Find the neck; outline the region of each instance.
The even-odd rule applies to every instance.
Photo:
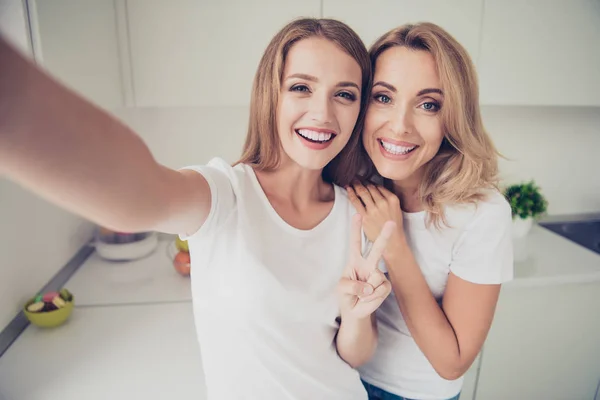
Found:
[[[290,203],[294,208],[301,209],[305,208],[310,204],[316,201],[320,202],[332,199],[333,191],[331,186],[323,181],[322,176],[322,170],[310,170],[302,167],[291,160],[287,159],[276,169],[272,171],[255,171],[257,177],[264,191],[269,198],[274,198],[281,202]]]
[[[398,197],[403,211],[408,212],[418,212],[423,211],[424,208],[418,193],[419,189],[420,179],[416,174],[411,175],[408,179],[392,181],[392,190]]]

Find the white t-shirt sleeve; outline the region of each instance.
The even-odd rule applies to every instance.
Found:
[[[479,284],[500,284],[513,279],[513,251],[511,231],[512,219],[510,205],[498,194],[490,201],[485,201],[480,203],[473,219],[467,226],[457,241],[453,253],[450,270],[454,274],[464,280]]]
[[[221,158],[214,158],[206,165],[184,167],[183,169],[196,171],[202,175],[208,183],[211,195],[211,207],[208,215],[203,225],[195,232],[189,235],[183,234],[179,235],[182,240],[186,240],[212,232],[228,217],[235,206],[236,202],[236,197],[232,185],[233,168]]]

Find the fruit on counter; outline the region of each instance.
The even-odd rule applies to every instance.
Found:
[[[190,275],[190,261],[191,261],[189,253],[185,251],[179,251],[176,255],[173,261],[173,265],[177,272],[184,276]]]
[[[42,296],[42,300],[47,303],[48,302],[52,302],[55,297],[59,297],[59,293],[54,291],[53,292],[49,292],[45,294]]]
[[[61,298],[68,302],[72,301],[73,297],[73,295],[66,289],[64,288],[60,290],[60,294]]]
[[[53,298],[52,302],[57,308],[61,308],[65,306],[66,304],[65,300],[63,300],[60,296],[56,296],[58,297]]]
[[[178,235],[176,238],[176,245],[177,249],[181,252],[189,252],[189,249],[188,242],[189,241],[180,239]]]
[[[66,289],[62,289],[59,293],[54,291],[39,295],[35,297],[31,303],[26,306],[26,310],[33,313],[40,313],[52,311],[63,308],[67,305],[68,302],[72,301],[72,294]]]
[[[43,309],[45,305],[45,303],[41,302],[35,302],[27,306],[27,310],[31,312],[41,312]]]

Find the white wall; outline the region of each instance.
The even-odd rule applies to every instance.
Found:
[[[595,152],[600,146],[600,108],[534,107],[490,107],[483,108],[484,122],[499,150],[507,159],[500,162],[501,174],[504,184],[535,179],[549,200],[549,214],[567,214],[589,212],[600,212],[600,180],[598,176],[598,157]],[[248,113],[246,107],[216,108],[145,108],[116,110],[115,114],[141,134],[159,161],[174,168],[193,163],[206,163],[211,157],[220,156],[231,162],[239,157],[246,132]]]
[[[0,0],[0,33],[7,38],[22,51],[30,54],[31,49],[29,33],[25,15],[26,15],[24,4],[24,0]]]
[[[207,163],[214,156],[222,157],[229,162],[234,162],[239,158],[246,133],[248,114],[248,107],[234,107],[141,108],[130,108],[114,110],[113,114],[134,129],[137,133],[141,135],[158,162],[162,163],[172,168],[178,168],[191,164]]]
[[[53,206],[8,181],[0,179],[0,331],[15,316],[24,302],[51,279],[59,270],[91,236],[91,226],[83,220]],[[29,40],[24,15],[22,0],[0,0],[0,31],[6,35],[24,51],[30,52]]]
[[[540,185],[549,202],[548,214],[565,214],[595,212],[600,212],[600,180],[598,173],[600,166],[597,151],[600,146],[600,108],[588,107],[484,107],[483,112],[485,125],[493,138],[499,150],[508,160],[501,160],[500,169],[504,182],[510,183],[533,179]]]

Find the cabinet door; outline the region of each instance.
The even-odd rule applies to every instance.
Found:
[[[476,398],[474,397],[477,383],[478,373],[480,365],[481,359],[481,355],[478,355],[474,362],[464,376],[464,380],[460,396],[460,400],[473,400]]]
[[[101,107],[110,108],[122,106],[123,98],[115,2],[103,0],[30,0],[29,4],[32,26],[35,57],[52,75],[77,92]]]
[[[489,400],[516,398],[523,399],[593,399],[600,376],[600,348],[598,339],[600,330],[600,303],[598,299],[600,282],[585,284],[569,284],[541,287],[517,288],[504,288],[500,297],[493,325],[485,344],[475,398]]]
[[[260,59],[269,42],[276,32],[292,19],[303,16],[318,17],[320,13],[320,1],[269,0],[251,1],[243,0],[213,1],[183,0],[128,0],[127,4],[135,97],[137,106],[236,106],[249,104],[252,82]]]
[[[479,66],[481,81],[481,98],[483,104],[561,105],[570,106],[577,105],[600,106],[600,41],[600,2],[596,0],[503,0],[505,1],[486,1],[482,32],[481,56]]]
[[[372,45],[376,39],[391,29],[406,23],[431,22],[438,24],[449,32],[467,49],[475,62],[478,55],[479,36],[482,7],[483,0],[457,0],[453,1],[433,0],[422,2],[410,0],[375,0],[371,1],[357,0],[323,0],[323,16],[341,20],[349,24],[361,37],[367,46]]]

